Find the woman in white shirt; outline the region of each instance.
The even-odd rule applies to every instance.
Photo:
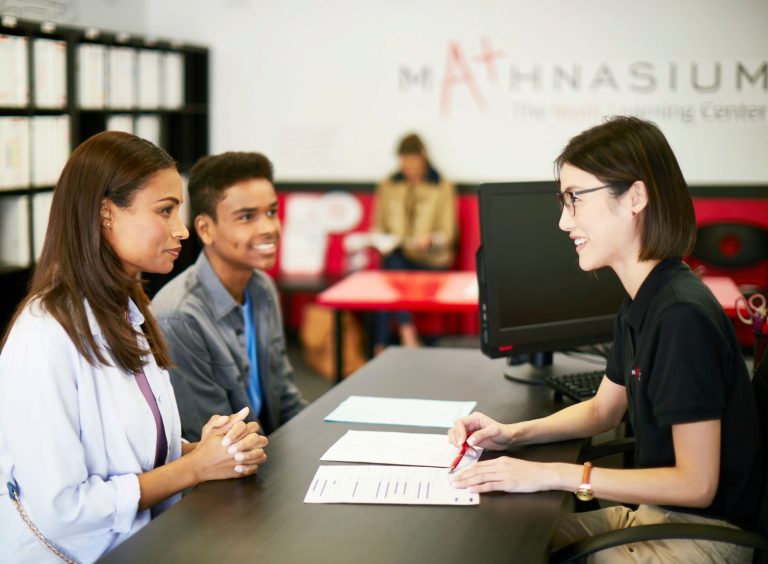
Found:
[[[179,417],[167,370],[171,359],[140,282],[139,272],[169,273],[188,232],[179,214],[183,188],[174,161],[165,151],[138,137],[118,132],[105,132],[88,139],[75,150],[63,170],[54,193],[45,243],[27,296],[17,310],[0,344],[0,477],[0,544],[5,558],[14,562],[72,559],[85,562],[94,561],[146,524],[152,516],[177,500],[179,492],[204,481],[251,475],[265,459],[266,438],[257,434],[258,425],[242,421],[247,412],[214,417],[204,426],[200,443],[181,443]]]

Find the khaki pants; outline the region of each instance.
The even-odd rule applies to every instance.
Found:
[[[752,550],[731,544],[709,541],[676,539],[643,542],[611,548],[595,553],[588,558],[589,563],[697,563],[720,563],[725,564],[748,563],[752,561]],[[669,511],[653,505],[640,505],[636,511],[622,506],[617,506],[589,512],[568,514],[563,517],[553,547],[556,549],[576,541],[608,531],[642,525],[664,523],[695,523],[721,525],[736,528],[723,521],[680,512]]]

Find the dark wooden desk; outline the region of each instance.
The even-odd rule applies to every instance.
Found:
[[[488,360],[477,351],[450,349],[407,349],[392,346],[270,436],[269,459],[256,478],[205,483],[103,559],[112,563],[158,562],[212,563],[247,562],[289,563],[408,562],[546,562],[548,541],[559,517],[564,496],[559,491],[530,494],[483,494],[479,506],[467,507],[356,505],[304,505],[303,497],[326,449],[349,429],[443,432],[437,429],[332,423],[322,421],[348,395],[372,395],[453,400],[478,400],[477,409],[505,422],[542,416],[559,408],[548,388],[517,384],[504,379],[505,362]],[[575,461],[579,444],[578,440],[516,449],[512,453],[523,458],[544,461]],[[584,369],[584,362],[556,355],[554,369],[560,371]]]

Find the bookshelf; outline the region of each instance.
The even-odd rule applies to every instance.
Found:
[[[209,53],[206,47],[90,28],[79,28],[22,20],[4,16],[0,22],[0,134],[0,303],[0,332],[4,329],[13,310],[26,291],[26,283],[42,246],[53,190],[59,174],[70,152],[85,139],[105,129],[119,129],[144,137],[165,148],[177,161],[181,172],[187,171],[197,159],[208,153],[209,131]]]

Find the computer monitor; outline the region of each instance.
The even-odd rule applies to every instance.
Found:
[[[580,269],[574,244],[558,226],[560,214],[554,193],[559,188],[554,182],[485,183],[478,189],[481,243],[477,253],[477,271],[479,286],[479,307],[481,331],[481,348],[484,354],[493,358],[566,350],[581,346],[612,341],[613,321],[625,292],[613,271],[607,268],[594,272],[585,272]]]

